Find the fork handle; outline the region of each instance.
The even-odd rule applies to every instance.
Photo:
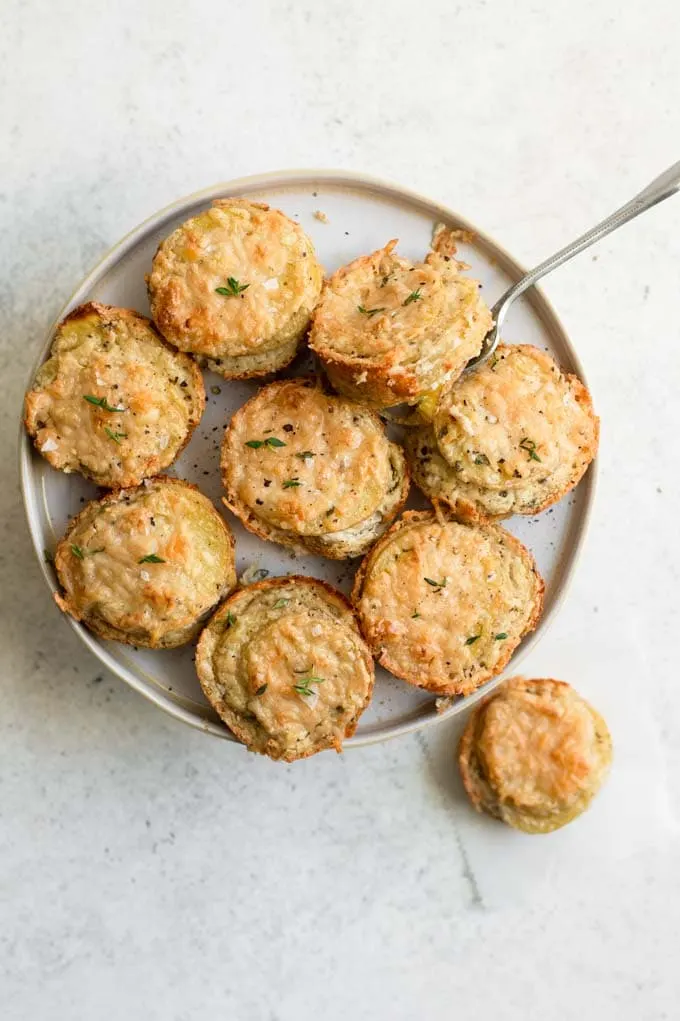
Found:
[[[594,227],[563,248],[530,271],[506,291],[491,310],[496,324],[494,341],[497,339],[499,327],[511,303],[537,281],[585,249],[658,203],[668,198],[680,190],[680,162],[676,162],[656,178],[632,199]]]

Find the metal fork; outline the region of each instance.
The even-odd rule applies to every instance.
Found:
[[[492,329],[486,334],[480,355],[467,364],[470,368],[482,363],[490,357],[499,342],[499,331],[510,306],[523,293],[540,279],[604,237],[660,202],[670,197],[680,189],[680,162],[676,162],[653,181],[632,199],[594,227],[541,263],[509,288],[495,304],[491,310],[494,321]]]

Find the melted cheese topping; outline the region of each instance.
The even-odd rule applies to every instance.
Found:
[[[371,694],[373,682],[373,664],[352,615],[341,596],[312,579],[278,579],[241,590],[220,609],[202,635],[197,656],[197,670],[207,696],[228,725],[253,750],[290,761],[330,747],[341,750],[343,738],[352,731]]]
[[[599,427],[587,389],[575,376],[563,374],[549,356],[530,346],[500,346],[496,360],[467,375],[440,399],[433,425],[409,431],[404,444],[415,481],[430,499],[445,502],[464,518],[501,517],[514,513],[535,514],[557,501],[579,482],[597,451]]]
[[[440,453],[455,470],[460,481],[489,489],[526,489],[566,469],[569,475],[584,457],[592,458],[596,439],[596,422],[582,386],[576,377],[565,375],[551,357],[538,349],[525,345],[506,346],[502,345],[490,362],[467,376],[440,399],[433,423]]]
[[[309,345],[331,363],[351,363],[356,371],[355,386],[362,387],[362,375],[378,369],[386,375],[394,403],[401,399],[415,398],[425,391],[437,390],[448,380],[456,378],[469,360],[479,352],[484,335],[492,325],[490,313],[478,293],[478,283],[461,275],[464,265],[447,255],[432,251],[423,262],[415,263],[394,254],[395,242],[338,270],[327,283],[315,313]]]
[[[159,246],[148,281],[152,315],[164,336],[180,349],[212,358],[241,356],[280,346],[290,340],[290,329],[293,322],[297,333],[317,300],[322,285],[322,273],[311,242],[298,224],[266,205],[235,199],[225,199],[181,225]]]
[[[461,766],[467,787],[476,804],[512,825],[530,832],[546,832],[565,824],[582,812],[601,785],[611,758],[611,740],[605,722],[569,685],[556,681],[513,678],[474,712],[461,743]]]
[[[274,383],[260,390],[232,419],[226,431],[222,452],[222,471],[230,506],[243,505],[258,518],[274,526],[303,536],[339,532],[369,518],[384,501],[386,494],[394,485],[390,453],[396,447],[386,439],[381,422],[373,413],[345,399],[327,395],[311,381],[294,380]]]
[[[231,534],[209,500],[193,487],[176,479],[156,479],[135,489],[119,491],[86,506],[57,548],[55,564],[65,595],[62,604],[67,611],[107,637],[133,638],[136,643],[153,645],[176,644],[189,639],[196,623],[236,584]]]
[[[206,397],[200,372],[190,358],[171,349],[161,340],[149,320],[134,312],[91,303],[74,310],[57,330],[49,358],[39,370],[34,386],[26,395],[26,425],[38,449],[54,467],[67,472],[77,471],[104,486],[131,486],[169,466],[201,417]]]
[[[482,730],[478,738],[477,751],[484,764],[487,777],[500,799],[510,801],[516,806],[535,810],[553,810],[556,806],[567,807],[587,788],[593,770],[598,763],[595,722],[588,706],[576,697],[564,693],[561,698],[547,697],[545,693],[512,689],[501,697],[491,700],[484,713]]]
[[[501,670],[525,633],[534,627],[542,606],[543,586],[530,555],[515,538],[496,525],[471,526],[453,521],[439,523],[431,513],[408,513],[377,543],[362,565],[353,596],[366,638],[383,665],[409,682],[444,694],[467,693]]]

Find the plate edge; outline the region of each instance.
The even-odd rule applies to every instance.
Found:
[[[28,388],[45,356],[57,325],[74,305],[79,294],[91,287],[112,261],[135,243],[138,237],[188,206],[203,200],[208,201],[228,191],[252,191],[283,184],[322,182],[373,189],[436,210],[438,214],[471,230],[484,248],[492,249],[503,270],[513,279],[521,277],[527,271],[503,246],[447,206],[418,192],[382,178],[354,171],[329,168],[293,168],[250,175],[222,182],[197,190],[171,202],[140,222],[109,248],[82,279],[58,312],[46,333],[47,339],[32,364],[26,378],[24,392]],[[343,743],[346,749],[368,746],[418,731],[452,718],[469,709],[501,684],[539,643],[552,625],[568,593],[591,523],[599,465],[595,457],[580,485],[586,489],[582,518],[574,541],[571,561],[563,572],[556,596],[549,611],[539,622],[540,629],[527,638],[511,661],[512,670],[507,670],[446,710],[387,728],[384,732],[356,735]],[[69,623],[87,647],[107,669],[169,715],[202,732],[239,744],[225,726],[209,720],[202,721],[174,701],[168,702],[110,657],[81,624],[68,617]],[[59,589],[45,564],[37,538],[30,501],[29,470],[32,446],[23,426],[23,418],[19,424],[18,460],[22,499],[32,545],[45,581],[53,595]],[[581,360],[552,304],[540,288],[534,285],[525,296],[549,331],[560,335],[570,355],[576,372],[588,388],[588,381]]]

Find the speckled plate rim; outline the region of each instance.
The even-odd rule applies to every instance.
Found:
[[[25,390],[29,387],[49,348],[57,325],[76,304],[81,303],[100,278],[145,235],[198,202],[208,202],[226,194],[246,194],[273,188],[329,184],[334,186],[376,191],[377,195],[408,202],[473,233],[476,245],[490,254],[499,267],[514,281],[527,272],[501,245],[445,205],[397,184],[367,174],[337,169],[289,169],[248,176],[216,184],[189,194],[167,205],[140,223],[109,249],[77,286],[50,325],[45,340],[27,376]],[[584,500],[582,512],[571,530],[569,555],[564,557],[554,578],[554,593],[550,607],[544,613],[535,631],[524,640],[505,671],[482,686],[472,694],[455,701],[441,713],[430,709],[414,719],[386,727],[378,733],[358,734],[344,742],[344,748],[367,746],[420,730],[466,711],[489,694],[509,676],[516,673],[518,666],[544,636],[562,606],[589,528],[594,500],[598,468],[596,457],[579,486]],[[205,733],[239,744],[225,725],[199,718],[180,705],[164,698],[162,694],[115,660],[82,624],[67,616],[67,620],[84,644],[106,668],[168,714]],[[32,445],[20,421],[18,446],[20,485],[32,544],[46,584],[53,594],[59,590],[54,577],[45,564],[39,530],[35,491],[31,471]],[[575,370],[584,384],[588,385],[581,362],[554,308],[539,288],[535,286],[525,293],[525,298],[547,332],[557,337],[568,352]]]

